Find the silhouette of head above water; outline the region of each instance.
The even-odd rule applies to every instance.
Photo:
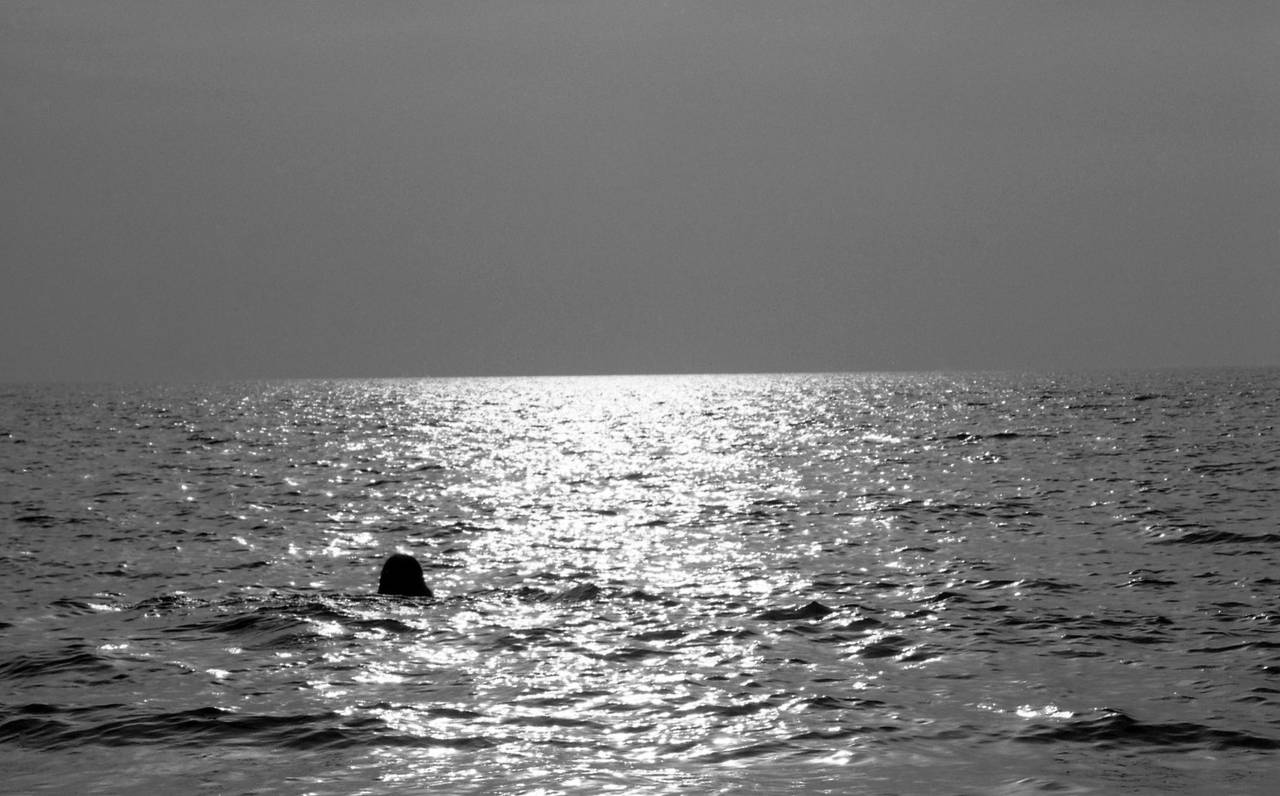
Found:
[[[432,592],[425,583],[421,566],[415,558],[405,554],[397,553],[390,556],[383,565],[379,581],[378,594],[433,597]]]

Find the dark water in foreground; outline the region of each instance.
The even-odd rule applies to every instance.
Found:
[[[0,789],[9,792],[397,792],[1270,793],[1280,769],[1280,370],[1221,370],[1052,376],[885,375],[275,382],[169,387],[0,386]],[[434,601],[372,595],[380,560],[397,549],[417,555],[438,595]],[[593,600],[557,596],[585,581],[602,589]]]

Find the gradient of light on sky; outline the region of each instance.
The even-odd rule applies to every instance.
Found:
[[[3,203],[0,380],[1116,367],[1280,363],[1280,3],[1202,0],[779,2],[775,0],[352,2],[8,2],[0,10],[0,199]]]

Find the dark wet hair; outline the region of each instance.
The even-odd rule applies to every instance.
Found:
[[[390,556],[383,565],[379,581],[378,594],[433,597],[432,592],[425,583],[421,566],[415,558],[405,554],[397,553]]]

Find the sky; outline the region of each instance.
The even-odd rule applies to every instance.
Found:
[[[5,0],[0,18],[0,381],[983,369],[1049,369],[1280,364],[1280,5],[1271,0],[875,1],[837,0],[465,0],[461,2],[179,2]]]

